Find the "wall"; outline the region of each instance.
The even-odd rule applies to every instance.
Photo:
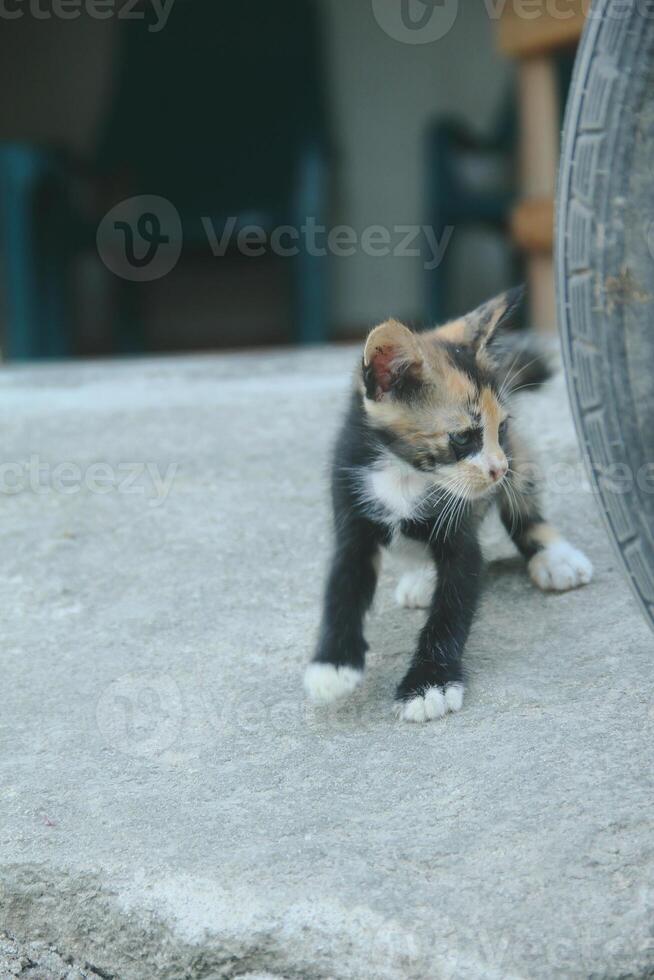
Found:
[[[495,53],[494,27],[481,0],[460,0],[457,22],[444,39],[425,45],[406,44],[389,38],[374,18],[371,0],[322,0],[329,53],[328,63],[340,157],[335,221],[352,224],[359,230],[368,225],[422,224],[425,220],[424,133],[430,118],[443,113],[462,117],[481,131],[492,125],[508,82],[510,66]],[[417,319],[423,307],[424,285],[423,261],[419,258],[372,258],[359,254],[353,257],[333,259],[333,307],[337,324],[362,326],[391,313]],[[497,255],[480,240],[470,242],[467,268],[482,276],[487,263],[497,263]],[[399,0],[382,0],[390,7],[397,6]]]

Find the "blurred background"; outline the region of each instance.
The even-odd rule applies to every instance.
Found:
[[[529,5],[471,0],[128,0],[4,0],[0,17],[0,344],[4,360],[239,348],[353,340],[391,314],[419,327],[462,312],[501,289],[527,278],[531,295],[530,321],[544,332],[556,329],[552,295],[552,209],[560,124],[583,12],[577,0]]]

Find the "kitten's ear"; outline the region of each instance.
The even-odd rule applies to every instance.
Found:
[[[525,295],[525,286],[520,286],[503,293],[487,302],[465,317],[467,338],[476,352],[480,353],[489,346],[497,332],[502,328],[509,327],[519,311]]]
[[[363,357],[363,376],[367,398],[378,401],[391,392],[401,395],[419,384],[422,376],[423,358],[417,338],[407,327],[395,320],[389,320],[373,329],[366,341]]]

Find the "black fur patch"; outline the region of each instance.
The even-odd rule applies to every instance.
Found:
[[[467,345],[459,345],[449,342],[441,342],[442,348],[446,351],[452,367],[464,374],[469,378],[479,392],[484,387],[489,387],[496,393],[499,389],[497,377],[478,363],[474,350]]]

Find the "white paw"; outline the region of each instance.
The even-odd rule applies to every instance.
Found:
[[[448,712],[458,712],[461,708],[463,703],[464,687],[461,683],[447,684],[445,689],[435,686],[428,689],[423,695],[415,697],[398,705],[397,710],[398,716],[404,720],[419,723],[443,717]]]
[[[586,556],[566,541],[560,540],[552,543],[532,557],[528,564],[529,575],[534,583],[544,591],[565,591],[588,583],[592,580],[593,569],[592,564]]]
[[[348,695],[360,684],[363,678],[363,672],[348,666],[336,666],[326,663],[310,663],[306,669],[304,677],[304,685],[306,693],[313,702],[317,703],[326,704]]]
[[[435,569],[426,566],[407,571],[400,579],[395,591],[395,598],[398,605],[408,608],[429,608],[434,593],[436,578]]]

